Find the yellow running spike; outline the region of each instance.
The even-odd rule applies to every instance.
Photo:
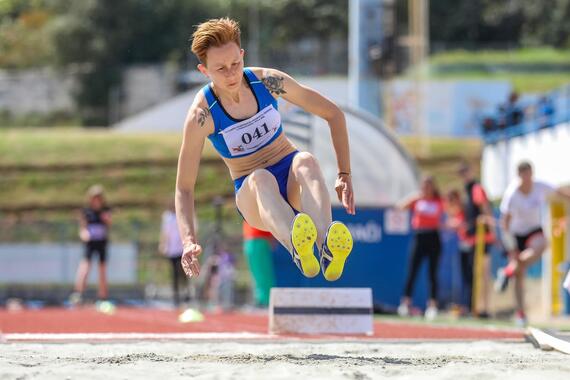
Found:
[[[331,281],[337,280],[342,274],[346,260],[353,248],[353,239],[351,234],[346,225],[340,222],[333,222],[330,226],[328,230],[322,253],[323,273],[326,280]]]
[[[295,262],[305,276],[311,278],[319,274],[320,267],[319,263],[314,254],[314,245],[317,238],[317,228],[308,214],[300,213],[294,218],[291,235],[291,241],[294,249],[293,258]]]

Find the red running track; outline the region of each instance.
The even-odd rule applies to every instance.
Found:
[[[165,310],[134,308],[119,308],[111,315],[99,312],[92,306],[73,309],[49,308],[34,310],[26,310],[10,311],[0,308],[0,332],[7,334],[28,333],[32,334],[87,333],[247,333],[267,335],[268,317],[264,314],[229,313],[223,314],[205,314],[205,321],[181,324],[178,320],[179,311],[173,310]],[[363,339],[390,339],[435,340],[443,339],[458,340],[482,340],[523,339],[523,333],[510,330],[496,330],[485,328],[436,326],[399,322],[375,321],[373,336],[365,337],[359,336],[354,338]],[[331,339],[335,336],[308,337],[312,339]]]

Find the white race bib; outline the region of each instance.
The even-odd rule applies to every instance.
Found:
[[[232,157],[245,155],[254,152],[263,146],[275,136],[281,124],[281,118],[279,112],[269,105],[255,115],[250,118],[235,124],[219,132],[223,137],[227,147]]]
[[[90,240],[103,240],[107,239],[107,228],[105,225],[101,224],[89,224],[87,227],[90,236]]]
[[[422,214],[427,215],[435,216],[437,214],[438,210],[438,206],[436,203],[424,200],[418,200],[417,204],[416,205],[416,211]]]

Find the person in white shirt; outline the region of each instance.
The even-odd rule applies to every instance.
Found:
[[[180,261],[183,253],[183,247],[182,240],[179,233],[176,216],[174,201],[172,202],[162,215],[161,229],[159,245],[159,252],[171,261],[172,273],[172,278],[174,301],[175,305],[179,306],[180,302],[179,283],[182,283],[184,288],[187,280]],[[196,222],[193,223],[196,227]]]
[[[526,325],[526,317],[524,309],[524,278],[527,268],[540,258],[547,246],[547,241],[542,228],[542,218],[544,206],[549,198],[554,195],[558,195],[570,201],[570,192],[555,188],[547,183],[534,180],[532,167],[529,162],[525,161],[519,164],[517,169],[519,178],[508,187],[503,197],[500,207],[502,217],[503,243],[509,255],[509,262],[507,266],[499,269],[495,286],[496,290],[501,291],[505,290],[510,278],[514,278],[515,282],[516,312],[516,322],[520,325]]]

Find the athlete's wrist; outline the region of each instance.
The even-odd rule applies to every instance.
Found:
[[[189,251],[193,250],[194,246],[198,244],[197,242],[193,241],[188,241],[190,242],[185,242],[183,245],[183,252],[185,253]]]
[[[347,176],[350,177],[351,175],[350,171],[339,171],[337,175],[339,177],[343,176]]]

